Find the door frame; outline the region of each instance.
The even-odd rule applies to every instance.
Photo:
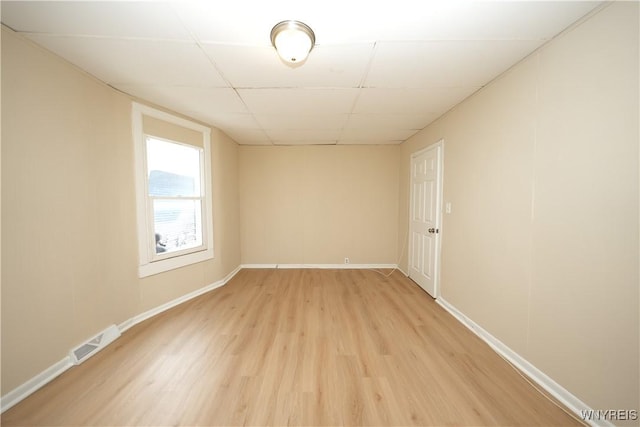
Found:
[[[432,149],[438,150],[438,169],[436,187],[437,194],[436,199],[437,208],[436,213],[436,227],[440,230],[436,237],[436,242],[434,266],[435,271],[434,276],[434,299],[438,299],[440,295],[441,250],[443,231],[443,188],[444,166],[444,138],[438,139],[438,141],[410,154],[409,159],[409,210],[407,218],[408,222],[407,227],[407,236],[409,237],[411,233],[411,217],[413,210],[413,199],[412,166],[414,158]],[[407,249],[408,253],[407,264],[407,277],[411,278],[411,269],[410,265],[413,254],[411,242],[411,238],[407,238]]]

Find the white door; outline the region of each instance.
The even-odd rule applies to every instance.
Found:
[[[430,147],[413,154],[411,158],[410,220],[409,229],[409,277],[413,280],[434,298],[438,296],[437,288],[439,264],[441,200],[442,141]]]

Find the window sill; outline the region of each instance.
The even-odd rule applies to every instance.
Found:
[[[184,255],[157,261],[145,264],[139,265],[139,269],[138,274],[140,278],[146,277],[186,266],[211,259],[213,259],[213,249],[209,247],[209,249]]]

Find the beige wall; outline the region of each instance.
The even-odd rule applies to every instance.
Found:
[[[342,264],[347,256],[352,264],[396,263],[397,238],[399,146],[334,146],[256,147],[242,146],[240,150],[240,199],[242,263],[303,264]]]
[[[2,34],[2,389],[3,395],[63,358],[71,348],[113,323],[117,324],[154,307],[221,279],[239,265],[238,180],[238,147],[233,141],[214,129],[212,135],[215,250],[215,260],[138,280],[135,210],[133,147],[131,131],[131,100],[4,28]]]
[[[408,213],[408,170],[410,153],[445,138],[444,201],[452,203],[452,213],[443,215],[441,290],[443,298],[593,408],[637,409],[639,405],[639,235],[638,184],[639,134],[638,3],[615,3],[550,43],[402,145],[399,230],[406,230]],[[400,264],[406,268],[406,256]]]

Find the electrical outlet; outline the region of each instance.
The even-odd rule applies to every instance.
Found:
[[[348,257],[346,257],[345,259],[344,257],[344,262],[345,264],[349,264],[350,262],[350,261]]]

